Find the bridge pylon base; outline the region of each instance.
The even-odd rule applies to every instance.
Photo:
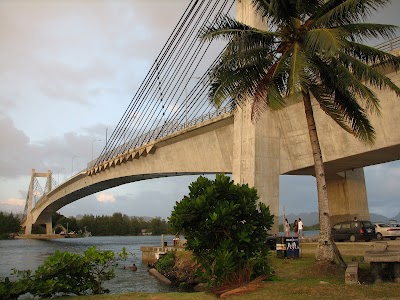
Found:
[[[368,205],[368,201],[363,167],[339,173],[333,178],[327,177],[327,188],[328,194],[331,225],[333,225],[338,222],[353,220],[355,216],[359,220],[370,220],[370,217]]]

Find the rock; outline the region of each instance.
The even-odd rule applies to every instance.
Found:
[[[168,278],[158,272],[156,269],[152,268],[148,270],[148,272],[162,282],[167,285],[171,285],[172,283]]]

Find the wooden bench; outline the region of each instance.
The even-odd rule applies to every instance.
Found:
[[[345,273],[345,284],[354,285],[354,284],[358,284],[358,273],[359,267],[358,262],[350,262],[347,266]]]
[[[374,246],[374,251],[366,251],[364,257],[365,262],[369,262],[371,267],[371,272],[374,278],[375,282],[379,282],[382,281],[382,276],[383,264],[391,264],[393,272],[392,276],[393,276],[395,282],[400,282],[400,250],[392,250],[388,249],[388,244],[385,242],[376,242]]]

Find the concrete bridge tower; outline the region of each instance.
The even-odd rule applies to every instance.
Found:
[[[47,173],[37,173],[34,168],[32,171],[30,183],[28,192],[27,209],[26,213],[25,232],[26,235],[30,235],[32,232],[32,227],[33,223],[32,216],[31,212],[33,207],[33,202],[35,190],[34,191],[35,179],[37,177],[43,177],[47,179],[46,182],[46,193],[50,192],[52,189],[52,171],[50,170],[49,169]],[[52,234],[52,219],[50,215],[50,218],[45,222],[46,228],[46,234]]]
[[[232,171],[234,182],[242,184],[246,183],[256,188],[260,197],[259,201],[269,206],[271,213],[275,216],[273,232],[278,232],[279,201],[280,147],[280,136],[278,123],[274,121],[274,117],[270,111],[265,111],[255,123],[251,118],[251,104],[249,101],[237,111],[234,117],[234,134]],[[236,7],[236,16],[237,20],[251,26],[263,29],[267,29],[267,24],[256,14],[251,0],[237,0]]]

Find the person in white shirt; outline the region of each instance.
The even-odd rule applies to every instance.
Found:
[[[303,238],[304,236],[303,232],[304,226],[303,221],[302,223],[301,218],[299,218],[298,221],[298,234],[299,238]]]

